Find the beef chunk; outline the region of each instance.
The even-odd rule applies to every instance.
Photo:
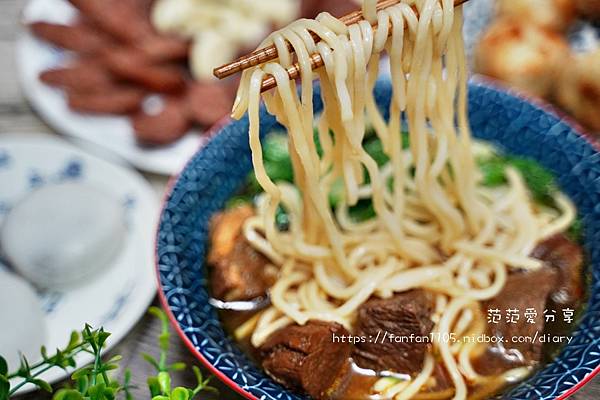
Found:
[[[518,343],[506,342],[514,336],[534,337],[543,333],[545,326],[543,313],[545,309],[577,307],[583,295],[582,269],[583,255],[580,247],[560,233],[539,244],[532,252],[532,256],[545,262],[540,270],[528,272],[524,271],[512,272],[508,277],[506,285],[496,297],[483,304],[484,313],[491,309],[499,309],[504,316],[508,309],[517,309],[521,315],[516,323],[508,323],[504,318],[497,324],[489,323],[489,334],[504,337],[505,342],[500,345],[491,346],[484,354],[475,361],[477,371],[486,375],[496,374],[511,368],[535,364],[541,360],[543,344],[538,341],[534,343]],[[533,324],[528,323],[523,314],[529,308],[535,309],[537,316]]]
[[[542,345],[539,341],[523,343],[513,343],[511,337],[518,336],[533,338],[544,331],[544,319],[543,314],[547,299],[557,284],[558,273],[552,268],[544,267],[535,271],[520,271],[509,274],[507,281],[502,291],[495,297],[483,303],[483,310],[485,314],[489,310],[500,310],[502,317],[497,323],[489,322],[488,327],[490,335],[503,338],[503,343],[491,346],[477,363],[479,372],[486,375],[498,373],[510,368],[521,366],[532,365],[540,361],[542,353]],[[534,309],[538,316],[534,319],[535,323],[529,323],[523,315],[527,309]],[[507,319],[507,310],[518,310],[519,316],[518,320],[511,321]]]
[[[252,208],[248,206],[243,206],[218,214],[213,220],[211,226],[211,249],[208,256],[208,262],[213,267],[211,283],[213,295],[217,298],[228,301],[248,300],[265,295],[267,290],[273,282],[273,278],[267,269],[268,259],[254,249],[245,239],[242,233],[242,227],[245,220],[253,214]]]
[[[334,342],[333,336],[349,335],[348,331],[339,324],[319,321],[309,321],[305,326],[294,325],[289,326],[274,333],[268,339],[260,348],[260,352],[263,358],[262,366],[278,382],[292,389],[301,390],[316,399],[328,399],[343,386],[348,383],[350,375],[350,366],[349,359],[352,347],[348,340]]]
[[[429,342],[413,340],[396,341],[388,339],[390,335],[408,337],[412,334],[416,337],[428,337],[434,325],[430,318],[434,305],[433,296],[423,290],[413,290],[395,295],[389,299],[372,299],[361,306],[358,311],[357,334],[366,338],[365,342],[357,343],[353,358],[360,367],[380,371],[394,371],[399,373],[414,374],[421,371]],[[387,331],[386,341],[382,340]]]
[[[557,285],[552,292],[551,297],[552,302],[559,308],[575,308],[579,305],[584,293],[582,274],[583,258],[583,253],[581,247],[570,240],[563,234],[558,234],[546,240],[538,245],[533,251],[532,256],[545,262],[546,265],[555,269],[558,271],[558,280]]]

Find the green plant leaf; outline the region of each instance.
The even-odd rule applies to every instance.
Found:
[[[142,353],[141,355],[143,359],[154,367],[158,371],[156,372],[160,371],[160,367],[158,362],[154,357],[149,354],[145,353]]]
[[[100,329],[97,334],[97,340],[98,348],[101,349],[103,348],[106,341],[109,337],[111,334],[108,332],[106,332],[102,329]]]
[[[6,360],[1,356],[0,357],[0,375],[2,375],[6,376],[8,373],[8,365]]]
[[[77,379],[76,378],[77,384],[77,390],[81,393],[86,393],[89,385],[89,380],[87,376],[82,376]]]
[[[177,362],[172,364],[167,368],[171,371],[180,371],[185,370],[187,366],[186,365],[184,362]]]
[[[181,387],[176,387],[172,392],[170,396],[170,400],[189,400],[190,396],[188,389],[183,388]]]
[[[21,377],[26,378],[30,377],[31,375],[30,367],[27,358],[22,354],[20,354],[20,366],[17,375]]]
[[[0,375],[0,400],[7,400],[10,389],[10,383],[6,377],[2,375]]]
[[[109,363],[115,363],[119,362],[124,358],[120,355],[116,355],[112,357],[106,362]]]
[[[105,372],[115,370],[119,368],[119,365],[117,364],[105,364],[101,369],[102,372]]]
[[[31,380],[31,383],[37,386],[41,389],[52,394],[53,390],[50,384],[47,382],[41,379],[35,379]]]
[[[169,400],[169,397],[161,395],[157,395],[157,396],[152,397],[152,400]]]
[[[78,331],[72,331],[70,337],[67,347],[70,349],[75,347],[79,345],[81,342],[81,337]]]
[[[88,366],[80,369],[76,371],[71,375],[71,379],[76,381],[82,377],[90,375],[93,369],[93,367],[92,366]]]
[[[153,397],[161,394],[161,390],[159,382],[157,377],[149,377],[147,380],[147,384],[150,392]]]
[[[82,394],[77,391],[73,389],[61,389],[53,396],[53,400],[84,400],[84,398]]]
[[[157,376],[161,391],[164,394],[169,394],[171,390],[171,378],[168,372],[160,372]]]

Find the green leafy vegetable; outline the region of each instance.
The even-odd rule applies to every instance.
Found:
[[[375,210],[371,200],[364,199],[359,201],[355,206],[349,208],[349,214],[351,218],[354,222],[362,222],[371,219],[375,217]]]
[[[489,158],[478,159],[478,164],[483,176],[482,184],[491,187],[498,186],[506,183],[505,171],[508,166],[512,166],[520,172],[524,179],[526,184],[529,189],[534,200],[540,204],[548,206],[554,206],[553,196],[558,189],[552,174],[535,161],[530,159],[511,156],[501,156],[495,155]]]
[[[581,243],[583,238],[584,229],[583,225],[583,221],[579,218],[577,218],[569,228],[566,233],[570,240],[577,243]]]

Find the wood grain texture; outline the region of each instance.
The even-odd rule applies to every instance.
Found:
[[[16,68],[14,56],[14,41],[18,34],[20,28],[18,19],[25,0],[0,0],[0,75],[0,135],[4,133],[38,133],[43,132],[50,135],[54,134],[50,128],[35,115],[23,97],[17,82]],[[153,373],[152,368],[141,359],[140,353],[145,352],[156,355],[156,339],[159,333],[159,325],[155,319],[146,315],[136,326],[133,330],[111,353],[124,355],[123,366],[132,370],[132,381],[138,388],[134,393],[136,399],[143,400],[150,399],[146,390],[146,378]],[[185,361],[189,364],[199,364],[188,351],[176,335],[171,340],[172,346],[171,357],[173,361]],[[575,400],[585,400],[600,399],[600,377],[598,377],[571,398]],[[220,396],[202,396],[202,400],[222,399],[227,400],[239,400],[243,398],[214,378],[213,383],[220,391]],[[146,174],[148,179],[158,191],[164,190],[166,179]],[[50,396],[42,393],[32,393],[17,398],[24,400],[50,400]],[[190,373],[182,375],[181,379],[174,383],[193,386],[195,382]],[[201,368],[204,373],[208,374],[205,368]]]

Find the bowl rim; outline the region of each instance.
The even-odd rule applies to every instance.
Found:
[[[230,388],[248,400],[261,400],[257,397],[245,390],[211,363],[194,345],[182,329],[171,309],[160,278],[160,272],[158,260],[158,240],[161,220],[170,196],[180,177],[194,159],[198,152],[202,151],[205,144],[199,146],[197,151],[181,168],[178,172],[169,178],[161,202],[161,217],[156,227],[154,250],[155,274],[158,290],[158,299],[170,322],[175,331],[186,347],[203,365],[211,373]],[[568,125],[576,135],[581,137],[600,153],[600,137],[595,136],[564,111],[538,97],[535,97],[516,89],[507,86],[497,79],[477,74],[473,74],[468,81],[468,85],[473,84],[488,87],[511,96],[521,101],[526,102],[547,113],[552,114]],[[586,376],[562,394],[558,396],[553,400],[565,400],[573,395],[600,373],[600,364]],[[213,139],[223,128],[234,121],[230,115],[225,115],[204,133],[208,139],[206,143]]]

